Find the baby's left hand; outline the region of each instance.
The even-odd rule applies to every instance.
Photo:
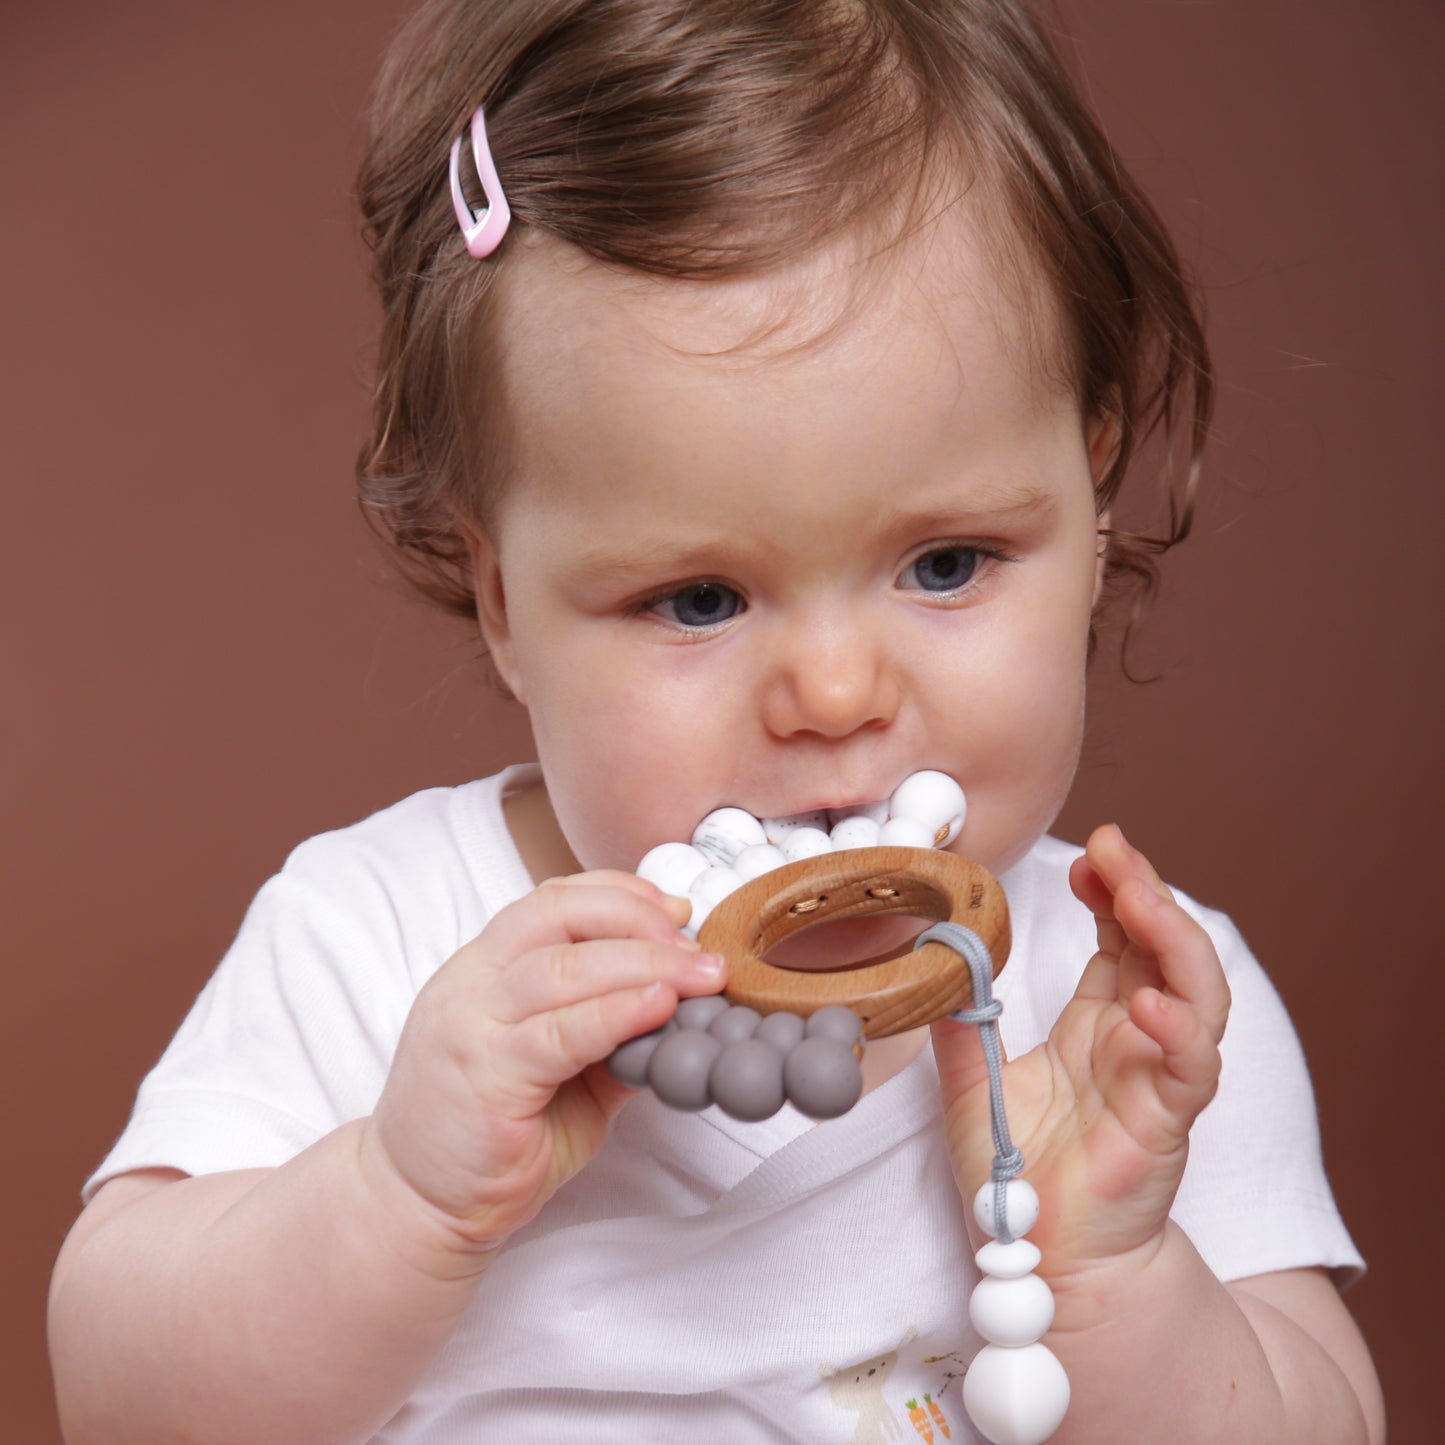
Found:
[[[1060,1287],[1070,1276],[1093,1277],[1094,1266],[1129,1258],[1145,1264],[1159,1244],[1184,1169],[1191,1126],[1215,1092],[1230,994],[1216,951],[1204,928],[1180,907],[1143,855],[1128,845],[1118,827],[1096,829],[1070,873],[1071,887],[1096,918],[1098,949],[1046,1041],[1004,1067],[1004,1091],[1010,1134],[1026,1159],[1024,1175],[1039,1194],[1042,1214],[1028,1236],[1044,1252],[1040,1272]],[[989,1174],[991,1155],[986,1070],[975,1028],[944,1019],[933,1026],[951,1158],[967,1206]]]

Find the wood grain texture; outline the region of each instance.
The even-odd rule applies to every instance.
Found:
[[[981,937],[991,952],[995,976],[1007,959],[1012,937],[1007,902],[999,882],[979,863],[942,851],[876,846],[832,853],[789,864],[748,882],[717,905],[698,931],[702,947],[727,957],[729,968],[728,1000],[767,1013],[784,1010],[806,1015],[828,1004],[845,1004],[860,1015],[866,1037],[878,1038],[912,1029],[972,1004],[973,990],[967,962],[944,944],[930,943],[916,950],[910,944],[838,970],[797,970],[771,964],[765,956],[785,939],[818,924],[880,914],[901,914],[963,924]]]

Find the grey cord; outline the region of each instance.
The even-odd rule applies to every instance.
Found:
[[[1006,1119],[1002,1085],[1002,1051],[997,1024],[1003,1005],[992,996],[993,963],[989,950],[979,935],[961,924],[947,921],[930,926],[915,939],[914,949],[936,940],[957,952],[968,965],[972,976],[974,1007],[954,1012],[949,1016],[960,1023],[977,1025],[988,1074],[991,1131],[995,1152],[991,1165],[991,1178],[994,1184],[994,1213],[997,1239],[1006,1245],[1015,1239],[1007,1224],[1007,1181],[1023,1173],[1024,1157],[1011,1140]]]

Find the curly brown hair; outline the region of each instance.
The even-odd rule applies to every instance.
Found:
[[[1135,616],[1155,584],[1157,555],[1187,535],[1212,399],[1212,377],[1199,309],[1168,233],[1085,107],[1038,23],[1014,0],[427,0],[389,50],[378,86],[358,192],[384,310],[371,433],[357,466],[364,509],[396,546],[404,573],[424,596],[459,615],[474,615],[466,521],[485,525],[506,482],[506,418],[501,413],[490,299],[507,266],[508,245],[481,263],[466,253],[446,182],[449,146],[479,102],[485,104],[491,149],[518,227],[537,227],[602,262],[655,276],[704,279],[765,272],[838,236],[945,164],[961,165],[1002,203],[1015,269],[1046,281],[1068,377],[1085,417],[1110,417],[1118,444],[1095,484],[1098,513],[1110,508],[1144,439],[1162,433],[1168,525],[1158,536],[1107,529],[1106,591],[1134,593]]]

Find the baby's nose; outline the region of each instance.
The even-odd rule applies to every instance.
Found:
[[[864,625],[837,620],[805,623],[780,640],[764,693],[764,724],[778,737],[807,733],[837,739],[865,727],[886,725],[896,717],[900,701],[900,684],[885,647]]]

